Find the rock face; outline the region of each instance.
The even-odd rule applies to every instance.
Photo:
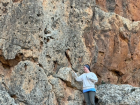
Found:
[[[100,85],[97,89],[97,98],[99,99],[98,101],[98,105],[125,105],[123,104],[128,105],[139,105],[140,103],[140,93],[139,95],[140,91],[140,88],[135,88],[129,85],[119,85],[103,84],[105,85]]]
[[[12,97],[11,99],[11,96],[10,96],[0,82],[0,104],[3,105],[17,105]]]
[[[123,84],[130,84],[134,86],[140,86],[140,77],[139,79],[140,71],[139,59],[140,57],[139,50],[140,40],[139,42],[140,26],[140,22],[133,22],[114,13],[108,13],[104,12],[98,8],[95,8],[95,14],[93,30],[94,30],[94,38],[98,46],[98,50],[99,50],[97,63],[95,65],[93,69],[99,77],[100,78],[100,82],[99,83],[105,82],[109,83],[113,83],[118,84],[116,83]]]
[[[139,16],[140,12],[140,1],[138,0],[96,0],[96,3],[103,11],[108,12],[115,12],[115,13],[120,15],[124,17],[130,19],[128,20],[136,21],[140,21],[140,14]]]
[[[84,0],[80,1],[74,0],[35,0],[8,0],[2,1],[0,0],[0,82],[5,84],[6,91],[14,100],[16,104],[23,105],[83,105],[83,96],[81,90],[81,85],[75,84],[74,78],[72,78],[71,73],[72,70],[79,73],[83,73],[83,64],[89,64],[93,65],[96,61],[98,51],[97,46],[93,38],[91,29],[92,23],[92,19],[94,12],[94,8],[95,2],[92,0]],[[85,32],[90,32],[91,30],[91,35],[87,37]],[[91,40],[89,44],[88,40]]]
[[[133,8],[128,7],[131,6],[139,2],[126,2],[126,7],[122,7],[124,11],[122,15],[121,12],[117,12],[115,5],[121,3],[114,0],[110,2],[109,0],[102,2],[98,0],[58,0],[0,0],[0,88],[0,93],[4,97],[0,97],[0,101],[4,104],[21,105],[83,105],[84,98],[83,97],[81,83],[76,82],[72,76],[73,71],[78,73],[78,75],[83,74],[83,64],[90,64],[92,71],[96,73],[99,79],[98,84],[105,83],[124,84],[130,84],[134,86],[140,86],[140,79],[139,48],[139,30],[140,24],[135,20],[139,20],[139,16],[134,12]],[[120,1],[124,6],[124,0]],[[125,11],[129,8],[129,14]],[[138,9],[138,5],[136,9]]]

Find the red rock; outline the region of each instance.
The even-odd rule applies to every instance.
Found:
[[[96,4],[103,10],[106,12],[108,11],[109,12],[115,12],[115,13],[120,15],[133,21],[139,21],[140,19],[140,1],[138,0],[111,0],[113,1],[105,0],[96,0]]]

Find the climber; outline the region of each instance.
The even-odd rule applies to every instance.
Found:
[[[85,66],[84,64],[84,72],[86,73],[84,73],[78,77],[76,73],[74,73],[74,78],[75,76],[76,81],[80,81],[83,82],[83,92],[86,103],[86,105],[95,105],[95,94],[96,96],[95,82],[99,81],[98,80],[97,75],[96,77],[95,73],[91,72],[90,67],[87,63]]]

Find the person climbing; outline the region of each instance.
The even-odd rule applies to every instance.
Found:
[[[90,67],[87,63],[85,66],[84,64],[84,72],[86,73],[84,73],[78,77],[76,73],[74,71],[75,76],[74,74],[76,81],[80,81],[83,82],[83,92],[86,103],[86,105],[95,105],[95,94],[96,96],[95,82],[98,82],[98,79],[95,73],[91,72]]]

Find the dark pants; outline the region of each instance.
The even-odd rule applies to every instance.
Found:
[[[86,102],[86,105],[95,105],[95,98],[96,92],[92,91],[89,91],[84,93],[84,97]]]

